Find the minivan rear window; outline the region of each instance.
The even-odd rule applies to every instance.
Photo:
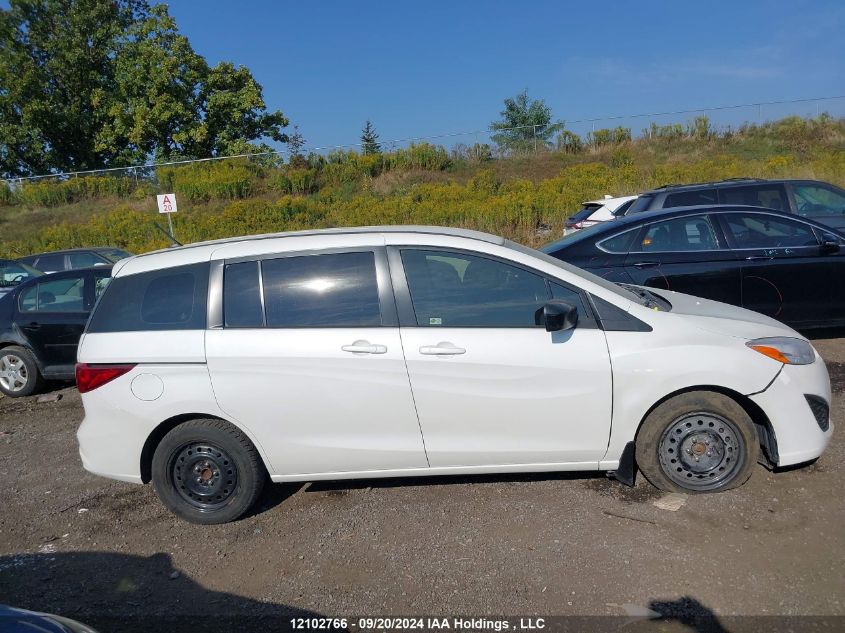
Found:
[[[91,316],[87,331],[91,333],[102,333],[131,331],[192,330],[206,328],[209,263],[205,262],[118,277],[109,284]]]

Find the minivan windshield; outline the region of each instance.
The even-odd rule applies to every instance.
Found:
[[[509,240],[504,240],[504,246],[539,259],[563,269],[585,280],[600,286],[627,300],[637,303],[644,306],[652,305],[652,299],[642,294],[607,280],[568,263],[555,258],[540,250],[533,249]],[[591,228],[581,230],[578,234],[587,233]],[[544,249],[548,248],[552,245],[546,245]]]

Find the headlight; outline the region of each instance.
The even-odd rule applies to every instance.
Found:
[[[801,339],[788,337],[766,337],[749,341],[745,344],[750,348],[781,363],[795,365],[804,365],[813,363],[815,359],[815,352],[812,346],[806,341]]]

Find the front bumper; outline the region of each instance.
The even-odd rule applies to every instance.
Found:
[[[809,461],[819,457],[824,451],[832,436],[833,426],[829,421],[827,425],[820,424],[811,408],[806,396],[821,398],[829,407],[831,402],[831,390],[828,372],[823,360],[816,354],[816,362],[809,365],[785,365],[770,386],[760,393],[748,396],[764,411],[770,422],[776,438],[778,453],[776,466],[789,466]],[[821,426],[828,426],[825,431]]]

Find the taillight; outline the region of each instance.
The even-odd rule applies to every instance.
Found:
[[[101,365],[92,365],[81,363],[77,363],[76,368],[76,382],[79,393],[86,393],[98,388],[111,381],[131,371],[137,364]]]

